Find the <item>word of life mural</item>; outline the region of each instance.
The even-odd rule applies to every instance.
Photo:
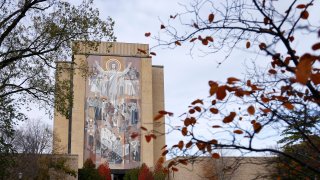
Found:
[[[132,138],[130,135],[133,133],[139,133],[140,129],[140,72],[141,64],[139,58],[127,57],[115,57],[115,58],[103,56],[88,56],[88,64],[93,73],[88,78],[86,83],[85,130],[84,160],[90,158],[98,165],[107,161],[111,168],[121,169],[122,168],[128,169],[138,166],[140,161],[140,141],[139,137]]]

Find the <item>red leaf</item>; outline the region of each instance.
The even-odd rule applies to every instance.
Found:
[[[217,125],[213,125],[212,128],[221,128],[221,126]]]
[[[283,106],[288,109],[291,110],[295,109],[294,108],[294,107],[291,103],[287,102],[282,104],[284,105]]]
[[[272,111],[268,108],[264,109],[260,109],[262,112],[267,114],[268,113]]]
[[[166,150],[162,153],[162,156],[164,156],[170,151]]]
[[[160,165],[164,164],[165,160],[163,156],[161,156],[157,161],[156,165]]]
[[[181,46],[181,43],[179,41],[175,41],[175,44],[179,46]]]
[[[209,94],[210,92],[210,96],[214,95],[217,91],[218,89],[218,83],[211,81],[209,81],[210,89]]]
[[[234,77],[229,77],[227,80],[228,85],[229,84],[233,84],[237,81],[241,81],[240,80]]]
[[[139,136],[139,133],[135,132],[134,132],[129,136],[133,139]]]
[[[203,101],[199,99],[198,99],[194,101],[190,104],[194,105],[200,103],[198,104],[203,104]]]
[[[234,130],[233,132],[236,134],[243,134],[243,131],[241,130]]]
[[[197,146],[199,150],[201,150],[205,149],[206,145],[206,144],[201,142],[197,142],[196,145]]]
[[[147,131],[147,128],[146,128],[142,126],[140,128],[145,131]]]
[[[218,144],[218,141],[215,139],[213,139],[208,142],[211,144]]]
[[[149,32],[148,32],[144,34],[146,35],[144,36],[148,37],[152,34]]]
[[[252,83],[251,85],[251,80],[247,80],[247,81],[246,85],[250,87],[251,87]]]
[[[194,125],[196,123],[196,119],[193,117],[191,117],[190,120],[190,124]]]
[[[219,100],[223,100],[226,96],[226,86],[219,86],[216,93],[216,98]]]
[[[254,115],[255,113],[255,109],[252,105],[248,107],[247,111],[250,115]]]
[[[194,108],[197,112],[201,112],[201,108],[198,106],[194,107]]]
[[[184,124],[187,128],[191,123],[191,119],[190,118],[186,118],[184,121]]]
[[[268,72],[271,74],[277,74],[277,71],[273,69],[270,69]]]
[[[214,114],[218,114],[219,110],[215,108],[210,108],[210,112]]]
[[[206,39],[207,40],[211,42],[213,42],[213,38],[211,36],[207,36]]]
[[[186,145],[186,146],[184,147],[189,148],[192,146],[193,142],[191,141],[189,141]]]
[[[313,51],[320,49],[320,43],[317,43],[312,46],[312,50],[315,50]]]
[[[189,112],[190,114],[194,114],[195,112],[195,110],[194,109],[190,109]]]
[[[161,150],[165,149],[167,146],[168,145],[166,145],[162,147]]]
[[[221,156],[217,153],[213,153],[212,156],[212,158],[217,159],[221,158],[219,157]]]
[[[150,134],[151,138],[156,139],[158,137],[154,134]]]
[[[270,101],[269,99],[265,97],[261,97],[262,102],[267,103]]]
[[[151,136],[149,135],[145,135],[145,138],[148,143],[151,141]]]
[[[178,146],[178,147],[181,151],[183,149],[184,143],[183,141],[179,141]]]
[[[304,54],[300,59],[300,61],[298,65],[297,64],[296,75],[296,81],[300,83],[305,85],[306,84],[308,80],[311,75],[312,65],[313,60],[311,55],[309,54]]]
[[[212,23],[214,19],[214,14],[210,13],[212,14],[209,14],[208,19],[209,23]]]
[[[260,43],[259,48],[262,50],[266,49],[266,47],[267,47],[265,43]]]
[[[223,119],[224,124],[225,123],[229,123],[233,121],[236,115],[236,113],[234,112],[230,112],[230,114]]]
[[[311,77],[311,81],[316,85],[320,84],[320,73],[315,73],[317,74],[312,74]]]
[[[263,88],[260,88],[255,85],[252,85],[251,87],[253,91],[259,90],[263,90]]]
[[[308,19],[309,15],[309,14],[307,10],[303,10],[305,11],[302,11],[300,16],[301,16],[302,19]]]
[[[208,40],[207,39],[203,39],[202,42],[203,45],[208,45]]]
[[[188,131],[186,127],[183,127],[181,131],[182,135],[185,136],[187,135]]]
[[[175,161],[171,161],[168,165],[168,169],[169,168],[176,164],[176,162]]]
[[[138,48],[138,52],[145,54],[147,54],[146,50],[145,50]]]
[[[178,168],[174,167],[172,167],[172,171],[173,171],[177,172],[178,170]]]
[[[178,162],[184,165],[187,165],[188,164],[188,160],[186,159],[179,159]]]
[[[165,115],[163,114],[159,114],[155,116],[154,119],[155,121],[160,119]]]
[[[267,25],[269,22],[269,18],[265,17],[264,20],[263,20],[265,25]]]
[[[301,9],[307,8],[306,7],[306,5],[304,4],[300,4],[296,6],[296,8]]]
[[[161,110],[157,112],[162,115],[166,115],[167,113],[167,111]]]
[[[290,42],[293,42],[294,40],[294,36],[290,36],[289,39]]]
[[[259,133],[261,131],[262,127],[263,126],[259,123],[254,123],[253,125],[254,131],[255,133]]]
[[[195,42],[193,41],[197,40],[197,38],[193,38],[189,41],[191,42]]]
[[[248,40],[246,43],[246,47],[247,49],[250,48],[251,44]]]

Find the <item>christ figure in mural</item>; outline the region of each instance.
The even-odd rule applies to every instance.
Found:
[[[104,79],[105,92],[102,92],[102,94],[107,96],[110,101],[113,105],[117,105],[117,101],[119,94],[119,89],[121,81],[120,80],[129,70],[131,66],[131,61],[128,65],[123,71],[120,71],[120,63],[116,60],[109,60],[106,64],[107,66],[107,70],[105,70],[99,65],[97,61],[94,63],[96,63],[96,67],[100,74],[101,74],[104,76],[105,80]]]

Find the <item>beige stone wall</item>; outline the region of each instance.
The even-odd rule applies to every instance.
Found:
[[[141,61],[141,113],[142,115],[141,120],[141,124],[149,130],[152,131],[153,129],[153,114],[152,83],[152,66],[151,58],[142,58]],[[141,136],[141,161],[145,163],[149,166],[153,166],[154,159],[153,152],[153,147],[154,141],[147,143],[144,137],[144,133]]]
[[[84,139],[84,126],[85,116],[84,112],[85,94],[85,89],[86,79],[83,75],[83,69],[81,68],[83,64],[86,64],[86,57],[83,55],[74,55],[74,60],[75,64],[74,66],[75,72],[73,78],[73,87],[74,91],[73,92],[74,98],[72,112],[72,122],[71,149],[71,154],[75,154],[79,155],[78,167],[82,167],[83,165],[83,161]]]
[[[269,179],[265,176],[268,175],[270,171],[269,170],[268,162],[266,161],[270,158],[264,157],[222,157],[219,159],[214,159],[210,157],[204,157],[198,159],[192,164],[190,163],[186,166],[182,165],[178,165],[178,172],[172,173],[170,175],[169,180],[185,180],[187,176],[188,179],[197,180],[208,180],[206,179],[215,180],[226,180],[224,179],[233,180],[237,180],[260,179]]]
[[[57,153],[63,154],[67,153],[68,141],[68,127],[69,120],[63,115],[61,115],[55,108],[54,113],[54,131],[53,129],[54,135],[53,146],[56,154]],[[70,73],[71,63],[65,62],[57,62],[56,81],[56,82],[63,81],[70,81]]]
[[[159,110],[165,110],[164,101],[164,75],[163,66],[153,66],[152,69],[152,86],[153,112],[153,116],[157,115]],[[153,150],[154,150],[153,154],[154,158],[154,165],[161,156],[162,152],[161,148],[165,145],[165,120],[166,119],[162,118],[158,120],[153,122],[153,126],[156,136],[157,134],[157,139],[154,140],[154,145]]]
[[[75,44],[79,43],[77,47],[78,50],[77,50],[76,54],[82,54],[89,55],[87,54],[94,55],[100,55],[117,56],[121,56],[140,57],[149,57],[149,45],[147,44],[126,43],[116,42],[111,42],[113,43],[107,42],[103,42],[97,45],[93,44],[85,44],[80,42],[76,42]],[[138,51],[138,49],[146,51],[146,55]]]

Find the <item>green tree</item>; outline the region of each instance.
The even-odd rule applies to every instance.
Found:
[[[125,173],[124,180],[138,180],[140,169],[141,168],[134,168],[129,170]]]
[[[15,122],[19,120],[21,121],[25,119],[25,116],[17,111],[17,107],[15,105],[14,107],[13,99],[9,96],[5,97],[0,98],[0,179],[3,179],[10,174],[9,170],[13,167],[14,167],[14,159],[12,156],[15,151],[13,144],[13,139],[15,131],[14,132],[14,127],[16,124]]]
[[[191,102],[187,112],[179,117],[183,122],[180,127],[172,126],[172,131],[179,131],[182,140],[163,152],[163,156],[170,152],[176,156],[198,157],[206,154],[219,159],[219,150],[235,150],[242,154],[253,152],[267,152],[288,158],[303,167],[315,173],[320,173],[319,167],[314,163],[288,152],[285,145],[291,143],[307,142],[309,148],[319,156],[320,152],[319,146],[309,137],[319,136],[320,89],[319,56],[320,42],[319,44],[320,30],[319,18],[315,15],[319,8],[319,2],[312,0],[305,1],[296,0],[285,3],[281,1],[255,0],[234,0],[218,1],[202,0],[200,1],[192,1],[189,5],[185,5],[185,11],[171,15],[166,24],[161,24],[161,38],[155,37],[160,46],[166,46],[172,48],[183,46],[187,47],[192,52],[199,48],[208,55],[221,55],[226,58],[220,59],[217,63],[220,68],[225,62],[238,60],[230,58],[234,52],[241,53],[242,58],[250,58],[254,55],[254,65],[246,68],[246,76],[242,78],[229,77],[223,83],[211,79],[208,83],[208,98],[200,98]],[[257,141],[266,140],[276,141],[270,137],[282,137],[287,137],[279,145],[281,149],[268,146],[264,143],[257,145]],[[159,115],[155,117],[155,121],[163,116],[173,114],[166,111],[159,111]],[[169,168],[174,168],[175,164],[182,163],[177,161],[169,164]],[[209,132],[204,134],[206,128]]]
[[[60,0],[28,0],[10,1],[4,0],[0,2],[0,109],[0,151],[1,157],[0,161],[4,161],[2,155],[11,151],[10,137],[14,134],[13,125],[19,121],[25,119],[21,109],[30,109],[32,105],[44,108],[49,114],[53,106],[55,89],[61,89],[61,87],[55,87],[54,71],[56,67],[55,61],[67,60],[72,61],[72,51],[76,52],[78,47],[70,42],[77,40],[85,42],[98,42],[102,40],[109,41],[114,41],[113,28],[114,23],[111,18],[104,20],[100,19],[98,10],[93,8],[93,0],[84,0],[78,5],[73,5],[66,1]],[[56,109],[62,111],[66,109],[65,103],[59,103],[57,100],[72,102],[72,94],[60,94],[61,99],[56,99],[56,105],[65,106]],[[4,174],[5,168],[0,168],[0,174]],[[94,43],[88,43],[93,48],[95,47]],[[66,111],[61,113],[65,115],[69,115]]]
[[[100,176],[98,170],[97,171],[96,166],[91,159],[87,159],[84,164],[83,168],[78,170],[78,176],[79,180],[97,180],[102,179],[104,178]]]
[[[272,161],[268,162],[271,163],[274,167],[272,172],[270,172],[272,178],[276,178],[280,177],[282,179],[303,179],[307,177],[311,179],[317,179],[318,176],[319,178],[319,174],[312,171],[304,166],[301,165],[291,159],[281,155],[276,158],[275,157]],[[286,145],[283,150],[286,154],[289,154],[298,158],[306,162],[314,167],[319,167],[320,163],[320,157],[318,156],[318,152],[315,152],[308,141],[301,141],[301,142],[293,144]],[[320,138],[317,136],[310,136],[311,141],[315,144],[315,145],[320,146]]]

